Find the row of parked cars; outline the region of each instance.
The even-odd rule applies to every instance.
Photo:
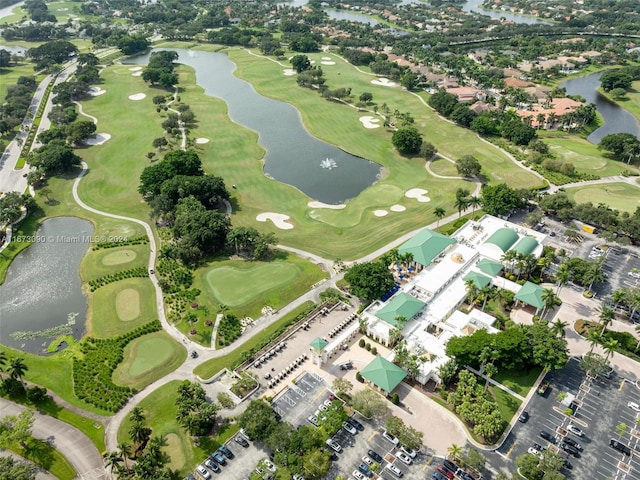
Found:
[[[219,449],[215,451],[201,464],[196,467],[196,470],[200,476],[206,480],[211,478],[211,472],[219,474],[221,471],[222,467],[227,465],[227,459],[231,460],[235,457],[233,453],[226,445],[222,445]]]
[[[456,476],[464,480],[480,480],[481,476],[480,477],[476,477],[472,475],[468,472],[459,467],[451,461],[447,459],[445,459],[442,464],[437,465],[436,470],[432,475],[433,480],[452,480]]]

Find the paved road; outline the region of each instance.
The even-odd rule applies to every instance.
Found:
[[[66,423],[49,416],[35,412],[32,433],[34,437],[49,442],[69,461],[80,477],[86,480],[106,478],[101,454],[87,436],[79,430]],[[0,398],[0,418],[9,415],[17,415],[28,408]]]

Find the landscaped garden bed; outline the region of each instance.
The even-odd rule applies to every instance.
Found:
[[[231,390],[238,398],[243,399],[251,393],[257,388],[258,384],[257,380],[251,376],[248,372],[243,372],[239,377],[237,381],[232,385]]]

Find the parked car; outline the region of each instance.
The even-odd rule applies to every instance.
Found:
[[[367,453],[368,453],[368,456],[374,459],[377,463],[381,464],[383,461],[383,459],[376,451],[369,449]]]
[[[555,444],[556,441],[554,436],[548,432],[544,431],[541,431],[539,435],[546,440],[547,440],[550,442]]]
[[[572,446],[581,451],[583,450],[583,448],[578,442],[573,439],[569,437],[565,437],[563,440],[563,442],[567,444]]]
[[[458,472],[459,467],[452,462],[446,459],[443,462],[443,464],[446,468],[455,473],[457,470]]]
[[[363,456],[362,458],[362,462],[369,466],[371,466],[375,463],[376,463],[373,459],[368,456]]]
[[[633,402],[629,401],[631,402],[628,402],[627,406],[637,412],[640,412],[640,405],[637,403]]]
[[[200,466],[196,467],[197,472],[206,480],[211,478],[211,474],[209,472],[203,465],[198,465]]]
[[[312,415],[308,417],[307,416],[307,420],[312,424],[315,426],[318,426],[318,419],[316,416]]]
[[[191,358],[197,358],[198,356],[198,352],[194,350],[192,350],[190,356],[191,354]]]
[[[332,405],[333,401],[330,399],[328,399],[324,401],[323,404],[324,405],[327,407],[330,407]]]
[[[437,467],[437,471],[445,477],[451,480],[454,478],[454,473],[445,466],[443,465],[438,465]]]
[[[347,423],[348,422],[356,428],[357,430],[362,431],[364,430],[364,426],[358,421],[356,420],[352,417],[351,417],[347,419]]]
[[[318,406],[318,409],[322,411],[328,411],[328,407],[323,403]]]
[[[566,428],[568,431],[580,437],[584,436],[584,432],[573,424],[569,424]]]
[[[220,468],[214,461],[209,458],[210,459],[206,459],[204,463],[206,467],[213,471],[214,473],[218,473],[220,472]]]
[[[543,457],[540,451],[533,447],[529,447],[528,449],[528,453],[534,455],[538,457],[543,458]]]
[[[249,448],[249,444],[246,439],[239,435],[237,435],[234,437],[234,441],[243,447],[247,448],[248,446]]]
[[[382,434],[383,437],[395,445],[398,445],[399,441],[399,439],[392,434],[384,430]]]
[[[442,474],[441,472],[437,471],[432,474],[432,479],[437,480],[444,480],[451,479],[453,478],[453,474],[451,477],[448,477]]]
[[[565,443],[561,443],[560,448],[566,452],[577,457],[578,455],[579,457],[579,450],[573,446]]]
[[[267,469],[272,472],[276,472],[277,469],[275,465],[270,461],[269,460],[265,460],[264,463]]]
[[[413,459],[414,458],[417,456],[417,452],[416,451],[412,449],[408,449],[403,446],[401,446],[400,449],[403,453],[407,455]]]
[[[220,465],[226,465],[226,461],[224,457],[220,452],[216,451],[210,455],[210,458]]]
[[[356,428],[354,427],[349,423],[345,421],[343,424],[343,429],[345,430],[352,435],[356,435],[358,432]]]
[[[358,466],[358,470],[367,477],[371,477],[372,476],[372,472],[370,468],[366,464],[362,463],[361,462]]]
[[[529,417],[529,415],[527,411],[523,411],[518,418],[518,421],[522,423],[526,423],[528,421]]]
[[[398,459],[407,465],[411,465],[413,463],[412,459],[408,455],[403,452],[398,452],[396,456]]]
[[[535,449],[541,452],[544,450],[545,450],[545,448],[539,444],[534,442],[532,446]]]
[[[307,480],[303,476],[296,474],[293,475],[293,480]]]
[[[362,473],[357,470],[354,470],[352,473],[353,478],[354,478],[357,480],[364,480],[365,478],[365,477]]]
[[[233,459],[234,458],[234,454],[233,453],[227,446],[223,445],[221,446],[220,446],[218,450],[226,457],[229,459]]]
[[[630,448],[626,445],[620,442],[613,439],[611,439],[609,443],[610,446],[615,449],[623,453],[628,456],[632,453],[631,452]]]
[[[326,441],[326,445],[330,447],[331,449],[337,453],[341,452],[343,450],[342,449],[341,445],[331,438],[330,438]]]
[[[392,464],[387,464],[385,468],[391,472],[394,475],[399,478],[402,478],[404,474],[403,473],[399,468]]]

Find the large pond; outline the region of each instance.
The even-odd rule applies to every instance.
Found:
[[[609,100],[598,92],[602,72],[596,73],[562,82],[560,86],[565,87],[568,94],[575,95],[580,95],[585,98],[587,103],[592,103],[596,105],[596,110],[603,116],[604,124],[589,135],[588,139],[591,143],[598,144],[603,137],[609,134],[618,133],[629,133],[638,136],[640,135],[640,128],[635,117],[630,113]]]
[[[84,334],[87,306],[87,300],[83,292],[79,272],[80,263],[88,248],[93,229],[92,224],[88,221],[73,217],[60,217],[44,221],[35,235],[36,242],[17,256],[10,266],[5,282],[0,287],[0,343],[34,353],[42,353],[53,339],[61,335],[72,335],[78,340]]]
[[[180,55],[178,62],[194,67],[197,81],[207,95],[219,98],[226,102],[230,118],[235,122],[259,133],[259,143],[266,150],[264,170],[267,175],[282,182],[296,187],[311,198],[329,204],[338,204],[355,197],[377,180],[381,172],[378,164],[349,154],[334,146],[316,139],[305,130],[299,111],[289,104],[264,97],[256,92],[251,84],[232,75],[236,67],[224,54],[171,48]],[[132,58],[128,63],[147,64],[148,55]],[[336,125],[336,130],[343,127]]]
[[[375,19],[369,16],[365,15],[346,10],[326,9],[324,10],[328,15],[330,19],[337,20],[344,20],[352,22],[357,22],[364,23],[373,26],[380,24]]]
[[[461,6],[463,10],[469,12],[474,11],[483,15],[488,16],[494,19],[510,21],[512,22],[526,24],[553,24],[551,22],[533,17],[507,12],[481,8],[484,0],[469,0]]]

